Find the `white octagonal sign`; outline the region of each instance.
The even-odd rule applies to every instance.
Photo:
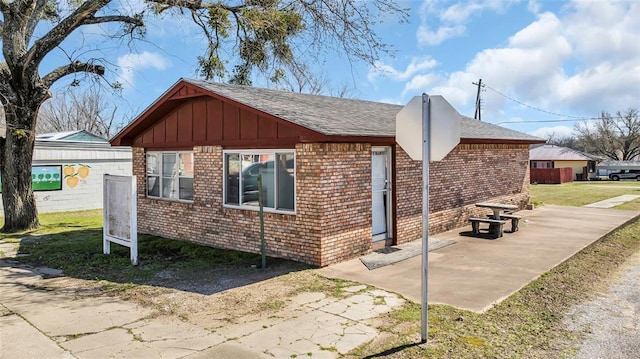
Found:
[[[428,96],[429,103],[423,103],[423,96],[418,96],[414,97],[400,110],[396,116],[396,141],[411,158],[415,160],[422,160],[423,138],[422,140],[424,116],[425,112],[429,110],[430,130],[430,139],[428,139],[430,156],[430,161],[440,161],[459,143],[460,137],[460,119],[461,115],[440,95]]]

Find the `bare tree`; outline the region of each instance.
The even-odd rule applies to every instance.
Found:
[[[623,112],[618,111],[615,116],[603,111],[600,117],[597,121],[590,123],[585,121],[575,126],[575,130],[578,134],[578,142],[583,151],[597,155],[601,155],[614,160],[631,160],[637,157],[640,153],[640,111],[636,108],[631,108]]]
[[[111,104],[107,97],[103,94],[99,87],[92,86],[85,90],[74,91],[70,90],[61,92],[56,96],[50,99],[43,104],[39,112],[39,116],[36,128],[37,133],[61,132],[65,131],[84,130],[102,137],[109,139],[122,126],[120,122],[117,118],[118,107]]]
[[[293,92],[305,93],[318,95],[319,94],[332,95],[330,96],[345,98],[349,96],[350,90],[348,86],[344,85],[336,89],[332,88],[331,81],[323,74],[317,75],[312,72],[306,64],[293,64],[289,66],[285,75],[278,79],[277,87],[282,90]]]
[[[398,6],[394,0],[324,0],[320,1],[298,0],[147,0],[148,10],[136,13],[133,6],[127,7],[111,0],[64,1],[55,0],[0,0],[0,32],[4,62],[0,62],[0,100],[6,112],[7,137],[0,140],[0,170],[2,177],[2,195],[5,217],[3,232],[14,232],[39,227],[35,201],[31,184],[31,167],[38,114],[41,105],[52,96],[50,90],[53,84],[66,77],[87,74],[103,79],[109,62],[105,59],[96,59],[89,56],[106,45],[87,38],[80,42],[65,41],[77,29],[99,25],[109,41],[129,39],[133,41],[145,37],[145,17],[166,14],[189,17],[201,29],[207,40],[206,53],[198,58],[202,76],[208,79],[219,78],[238,83],[249,84],[253,70],[274,74],[275,81],[283,64],[310,61],[309,56],[294,56],[294,50],[307,54],[323,54],[328,49],[341,51],[351,58],[373,63],[382,54],[391,51],[374,32],[374,25],[383,19],[396,15],[395,21],[406,22],[407,10]],[[66,55],[52,70],[41,68],[42,61],[54,50]]]
[[[547,143],[553,145],[570,148],[574,149],[579,150],[577,141],[575,137],[563,135],[559,135],[555,133],[552,133],[547,136]]]

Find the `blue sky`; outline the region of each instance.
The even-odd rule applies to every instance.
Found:
[[[312,71],[326,80],[326,93],[330,94],[345,86],[349,97],[404,105],[410,98],[421,94],[442,95],[462,114],[473,117],[477,88],[473,83],[481,79],[486,85],[481,93],[482,105],[482,120],[543,137],[570,135],[575,118],[596,118],[602,110],[613,113],[633,107],[640,108],[640,1],[537,1],[499,0],[457,1],[413,0],[400,2],[411,9],[409,24],[385,23],[377,28],[383,39],[395,47],[397,55],[380,59],[375,67],[362,63],[349,63],[342,55],[330,54],[324,63],[315,64]],[[196,56],[202,53],[204,42],[197,28],[191,25],[188,19],[164,18],[148,22],[147,42],[132,44],[124,42],[100,43],[100,49],[84,49],[89,54],[106,59],[109,63],[108,78],[120,80],[124,87],[122,99],[114,99],[124,117],[140,113],[181,77],[197,78]],[[84,29],[81,37],[89,43],[92,35],[99,36],[100,29]],[[257,76],[254,85],[266,87],[270,84]],[[78,40],[78,36],[63,45],[71,48]],[[48,60],[54,64],[57,55],[53,54]],[[142,6],[135,2],[128,2],[126,6]]]

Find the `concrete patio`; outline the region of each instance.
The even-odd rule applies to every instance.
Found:
[[[511,224],[506,224],[504,238],[488,239],[466,236],[471,230],[470,226],[435,235],[437,239],[456,240],[456,243],[429,253],[429,274],[428,301],[433,304],[438,303],[478,312],[484,312],[538,277],[617,228],[640,216],[640,212],[596,208],[548,205],[532,210],[524,210],[517,213],[523,217],[520,223],[520,230],[514,233],[508,233]],[[406,260],[369,271],[358,258],[318,270],[320,274],[329,277],[356,281],[401,294],[407,299],[417,302],[421,301],[421,255]]]

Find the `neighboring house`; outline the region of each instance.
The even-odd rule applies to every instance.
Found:
[[[32,164],[32,184],[36,201],[38,213],[98,209],[103,207],[103,174],[111,174],[132,175],[132,158],[131,147],[112,147],[107,140],[85,131],[68,132],[38,135],[36,139]],[[0,215],[5,215],[0,205]]]
[[[588,180],[590,176],[595,177],[595,167],[599,158],[573,149],[549,144],[533,147],[530,151],[531,183],[557,183],[573,181],[574,179],[579,180]],[[560,169],[562,168],[570,168],[572,173],[560,182],[549,182],[547,175],[555,171],[550,171],[547,169]]]
[[[223,248],[258,253],[260,249],[260,224],[257,197],[257,175],[261,173],[265,211],[264,228],[268,255],[296,260],[318,266],[325,266],[365,254],[380,246],[402,243],[422,238],[422,163],[412,160],[395,142],[395,116],[403,106],[182,79],[111,140],[113,146],[133,146],[133,172],[138,178],[137,219],[140,232]],[[461,119],[461,142],[445,159],[430,165],[430,230],[432,234],[466,225],[468,216],[485,214],[474,204],[483,201],[511,203],[524,207],[529,201],[529,145],[545,142],[536,137],[465,117]]]
[[[108,140],[95,134],[89,132],[85,130],[76,130],[74,131],[69,131],[52,133],[48,133],[36,135],[36,140],[47,141],[61,141],[86,142],[93,142],[108,143]]]

